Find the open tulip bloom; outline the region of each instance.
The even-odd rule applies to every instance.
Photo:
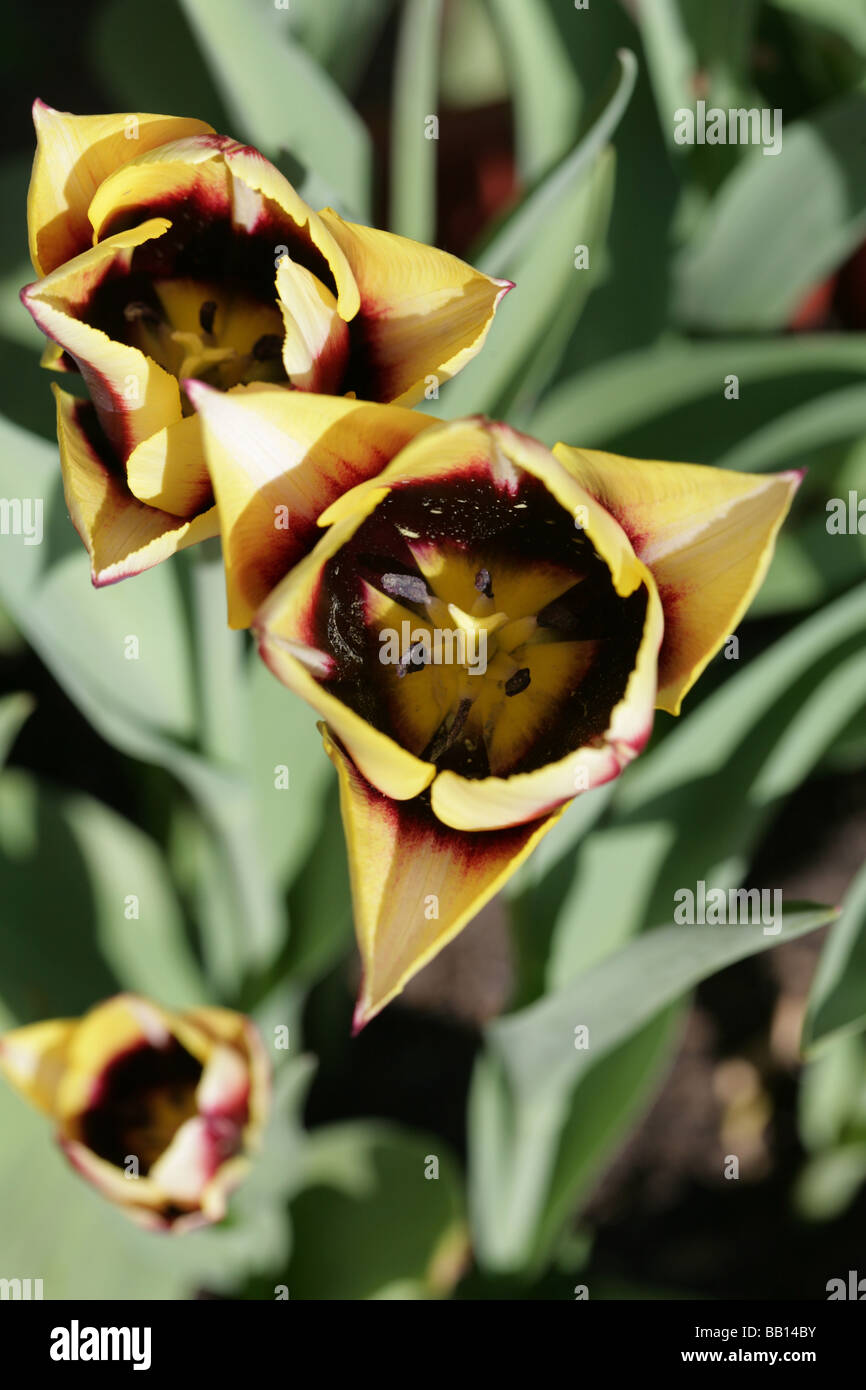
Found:
[[[411,403],[422,397],[428,381],[445,382],[479,351],[508,282],[491,279],[444,252],[310,208],[278,170],[256,150],[220,135],[199,120],[143,114],[74,116],[35,102],[34,113],[38,142],[28,202],[30,250],[39,279],[21,293],[26,306],[50,342],[42,362],[56,371],[79,371],[91,393],[88,403],[54,386],[66,503],[91,556],[94,583],[103,584],[140,572],[174,552],[220,532],[198,424],[181,384],[189,376],[232,394],[264,381],[296,389]]]
[[[180,1233],[224,1218],[228,1194],[242,1181],[262,1131],[268,1107],[269,1071],[262,1043],[248,1018],[225,1009],[201,1008],[176,1014],[135,995],[119,995],[95,1007],[80,1020],[54,1020],[22,1027],[0,1036],[0,1070],[22,1095],[56,1122],[60,1146],[73,1167],[140,1225]]]
[[[646,745],[656,707],[677,714],[683,697],[736,626],[760,583],[801,475],[793,472],[758,476],[707,467],[635,460],[559,445],[552,451],[507,426],[478,418],[445,424],[397,407],[262,387],[239,396],[190,381],[186,388],[203,422],[205,447],[221,522],[231,623],[254,626],[268,667],[321,714],[326,751],[337,766],[363,975],[355,1026],[362,1027],[473,917],[525,859],[575,796],[613,779]]]
[[[309,208],[267,159],[197,121],[153,115],[69,116],[36,102],[38,145],[28,206],[32,258],[40,279],[23,292],[25,304],[50,339],[45,365],[82,373],[89,402],[55,388],[65,496],[100,585],[139,572],[193,542],[221,533],[230,625],[255,628],[268,667],[321,715],[325,747],[338,770],[363,978],[355,1025],[367,1023],[473,917],[525,859],[575,796],[611,780],[645,747],[657,707],[678,714],[682,698],[736,626],[761,582],[800,474],[749,475],[700,466],[640,461],[559,445],[552,451],[507,426],[478,418],[444,424],[404,408],[464,366],[481,348],[508,281],[493,280],[440,251]],[[220,1170],[187,1188],[185,1124],[137,1188],[136,1209],[213,1215],[221,1201]],[[50,1105],[61,1117],[66,1152],[119,1200],[128,1190],[116,1161],[80,1131],[83,1091],[64,1081]],[[80,1027],[97,1036],[98,1010]],[[163,1026],[180,1043],[177,1019]]]

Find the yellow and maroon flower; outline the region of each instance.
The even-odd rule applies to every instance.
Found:
[[[141,1226],[180,1232],[223,1219],[229,1194],[243,1179],[260,1138],[269,1102],[269,1069],[260,1038],[248,1018],[225,1009],[206,1007],[180,1013],[168,1011],[141,997],[126,994],[99,1004],[79,1020],[54,1020],[18,1028],[0,1037],[0,1071],[25,1098],[56,1121],[59,1144],[73,1167]]]
[[[511,283],[491,279],[442,251],[344,220],[329,208],[315,213],[265,157],[195,120],[142,114],[74,117],[37,102],[33,109],[38,141],[28,203],[31,256],[40,279],[21,292],[25,305],[50,341],[43,362],[58,370],[79,370],[91,393],[87,404],[55,387],[62,466],[68,507],[91,556],[94,581],[101,585],[132,574],[219,530],[197,422],[180,382],[190,376],[232,393],[263,383],[410,404],[422,397],[427,379],[448,380],[480,350],[500,299]]]
[[[356,1023],[367,1022],[470,920],[531,851],[575,795],[615,778],[647,743],[656,707],[677,713],[684,695],[739,621],[762,579],[800,475],[755,476],[699,466],[633,460],[559,445],[553,452],[509,427],[479,419],[442,424],[394,407],[307,396],[299,413],[296,398],[268,389],[242,399],[191,386],[204,424],[205,445],[220,507],[229,594],[238,623],[253,616],[263,658],[278,677],[322,714],[326,749],[337,767],[351,867],[355,919],[364,972]],[[293,524],[280,546],[273,547],[274,513],[283,504]],[[314,525],[327,528],[314,545]]]

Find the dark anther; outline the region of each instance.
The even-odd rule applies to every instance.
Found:
[[[494,596],[492,582],[490,574],[486,568],[482,568],[475,576],[474,584],[476,589],[485,596],[492,600]]]
[[[422,642],[417,642],[409,651],[405,658],[398,664],[397,671],[398,678],[402,678],[407,675],[424,669],[426,664],[423,658],[424,647]]]
[[[199,323],[204,333],[209,335],[213,333],[213,329],[217,305],[216,300],[207,300],[201,304],[199,312]]]
[[[252,355],[256,361],[266,361],[280,358],[282,349],[282,338],[277,334],[264,334],[255,343],[252,350]]]
[[[451,748],[459,738],[464,728],[472,703],[471,699],[465,698],[460,703],[450,723],[444,720],[433,739],[426,756],[427,761],[435,761]]]
[[[404,599],[416,603],[424,603],[429,596],[427,586],[421,577],[388,572],[382,575],[381,586],[385,593],[392,597]]]
[[[162,321],[159,312],[150,304],[140,301],[131,301],[125,305],[123,310],[124,318],[127,322],[143,321],[147,323],[157,324]]]
[[[513,696],[525,691],[530,684],[531,677],[529,668],[521,668],[508,679],[505,684],[505,694],[508,696]]]

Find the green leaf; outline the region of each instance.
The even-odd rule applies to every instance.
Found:
[[[802,935],[833,919],[834,909],[805,907],[788,911],[779,934],[766,936],[760,926],[694,927],[666,926],[650,931],[583,973],[567,986],[523,1010],[493,1023],[487,1030],[484,1066],[491,1077],[475,1095],[470,1148],[473,1227],[480,1259],[496,1269],[523,1267],[551,1235],[547,1222],[539,1239],[539,1224],[548,1205],[555,1159],[568,1117],[571,1090],[619,1047],[704,979],[732,963]],[[588,1028],[589,1048],[577,1047],[576,1027]],[[581,1162],[580,1150],[571,1148],[570,1163]],[[574,1174],[576,1187],[580,1179],[579,1166]]]
[[[295,876],[289,899],[292,930],[282,964],[292,979],[311,981],[323,976],[334,962],[349,951],[353,942],[353,921],[347,853],[335,780],[331,777],[327,801],[316,823],[316,834],[307,859]]]
[[[601,262],[613,191],[614,159],[605,147],[627,104],[634,84],[636,63],[631,52],[621,52],[619,78],[598,119],[573,150],[508,219],[475,263],[487,274],[516,281],[516,288],[503,300],[484,350],[456,379],[444,386],[439,401],[427,412],[453,418],[481,410],[494,415],[504,413],[510,391],[522,386],[522,373],[534,370],[538,353],[545,354],[545,378],[550,374],[580,313]],[[589,247],[589,269],[575,268],[577,245]]]
[[[798,1100],[798,1128],[803,1145],[809,1153],[816,1154],[835,1147],[847,1138],[858,1137],[851,1133],[851,1121],[866,1092],[866,1042],[862,1035],[847,1034],[834,1037],[820,1053],[809,1061],[802,1076]]]
[[[822,26],[842,37],[856,50],[866,56],[866,13],[857,0],[770,0],[776,8],[808,21]]]
[[[486,0],[461,0],[460,6],[447,6],[445,10],[441,59],[440,90],[443,103],[449,107],[463,110],[492,105],[508,100],[509,88],[501,47],[492,24]]]
[[[308,1140],[304,1187],[291,1206],[294,1248],[287,1279],[291,1299],[423,1299],[441,1297],[452,1290],[468,1254],[460,1176],[455,1162],[439,1139],[376,1123],[346,1123],[313,1131]],[[433,1176],[433,1159],[437,1164],[438,1178]]]
[[[684,1009],[676,1004],[661,1013],[590,1068],[572,1090],[567,1114],[562,1126],[542,1208],[538,1216],[529,1263],[531,1268],[539,1268],[548,1256],[563,1227],[590,1191],[607,1156],[615,1149],[648,1104],[672,1058],[673,1049],[681,1033]]]
[[[29,1022],[44,1016],[79,1014],[99,998],[125,988],[147,994],[170,1006],[190,1006],[207,1001],[206,985],[188,944],[183,916],[158,848],[146,835],[112,810],[88,796],[62,794],[16,768],[0,777],[0,896],[4,904],[0,938],[0,976],[6,1004],[17,1021]]]
[[[390,225],[394,232],[428,244],[434,240],[436,228],[436,178],[438,138],[432,138],[425,127],[429,116],[438,119],[438,71],[442,14],[442,0],[407,0],[403,7],[396,52],[391,134]]]
[[[773,156],[756,147],[729,177],[712,204],[694,242],[683,255],[675,271],[675,313],[682,323],[716,331],[766,330],[785,326],[806,291],[840,265],[863,239],[866,228],[866,167],[862,155],[863,128],[866,121],[866,94],[856,92],[813,117],[803,118],[784,131],[781,151]]]
[[[866,387],[856,385],[828,392],[814,400],[808,401],[770,421],[718,458],[718,467],[749,472],[775,471],[809,452],[835,442],[858,438],[866,433]]]
[[[34,698],[27,692],[17,692],[1,697],[0,702],[0,770],[1,770],[14,744],[20,729],[29,717],[35,706]]]
[[[292,0],[290,8],[281,10],[279,15],[304,50],[332,76],[344,90],[354,90],[368,62],[395,0],[329,0],[325,5],[319,0]]]
[[[748,612],[751,619],[818,607],[859,580],[864,570],[864,546],[861,538],[853,534],[829,537],[826,530],[826,517],[809,517],[799,528],[780,532],[768,575]]]
[[[207,120],[221,133],[229,133],[225,109],[195,43],[191,27],[176,0],[148,0],[148,24],[142,24],[138,0],[110,0],[93,15],[92,54],[102,81],[115,104],[112,108],[124,111],[161,112]]]
[[[247,674],[252,739],[246,770],[255,800],[260,831],[260,849],[267,872],[284,888],[299,875],[318,838],[327,794],[333,778],[332,766],[325,753],[316,726],[315,712],[276,679],[255,651],[250,656]]]
[[[805,1221],[834,1221],[843,1215],[866,1180],[866,1141],[848,1143],[830,1151],[819,1154],[807,1161],[797,1178],[793,1195],[795,1210]]]
[[[773,936],[759,925],[704,927],[665,926],[647,932],[581,974],[567,986],[517,1013],[493,1022],[487,1034],[493,1053],[502,1059],[515,1093],[528,1103],[535,1094],[569,1086],[604,1055],[692,987],[728,965],[794,939],[835,919],[838,909],[807,905],[787,910],[780,931]],[[575,1048],[574,1029],[578,1024],[587,1026],[590,1042],[588,1051]]]
[[[88,560],[69,520],[64,506],[56,448],[0,419],[0,495],[11,498],[37,498],[43,501],[43,539],[40,545],[25,544],[25,537],[7,537],[3,547],[15,547],[15,563],[4,564],[0,578],[0,593],[4,603],[41,657],[52,669],[65,671],[71,689],[85,691],[94,705],[111,708],[115,723],[147,727],[181,739],[191,737],[195,726],[193,678],[181,595],[174,570],[166,565],[155,567],[129,584],[92,591]],[[126,656],[135,650],[128,638],[137,639],[138,656]]]
[[[697,58],[689,37],[677,0],[653,0],[653,3],[641,5],[636,15],[664,136],[669,147],[680,155],[686,149],[674,143],[674,113],[680,108],[693,106],[694,79],[698,66]]]
[[[579,181],[588,170],[614,133],[630,101],[637,75],[637,62],[630,50],[624,49],[618,53],[619,71],[612,80],[611,89],[598,115],[570,153],[522,202],[497,231],[477,259],[478,268],[491,275],[504,275],[531,249],[539,233],[556,213],[561,200]]]
[[[221,989],[238,989],[241,964],[269,964],[283,942],[284,916],[275,887],[262,866],[257,808],[245,770],[214,764],[190,748],[201,730],[199,697],[180,567],[169,561],[124,583],[95,592],[90,585],[88,560],[65,511],[55,448],[0,419],[0,495],[44,498],[44,540],[40,546],[26,546],[21,538],[8,538],[18,549],[17,562],[0,570],[0,599],[43,661],[94,728],[122,752],[166,768],[189,789],[215,842],[224,901],[228,907],[236,949],[229,969],[220,978]],[[238,637],[227,630],[219,615],[219,642],[237,645]],[[127,660],[128,637],[138,640],[138,657]]]
[[[752,56],[760,0],[728,0],[724,7],[706,5],[703,0],[680,0],[686,28],[696,52],[698,68],[707,73],[709,78],[707,104],[725,107],[750,106],[759,100],[751,79]],[[687,104],[691,104],[695,94],[693,88],[688,95]],[[710,152],[716,157],[719,151],[717,147]]]
[[[866,1028],[866,864],[855,879],[846,897],[840,919],[830,934],[820,960],[810,994],[803,1033],[803,1047],[811,1051],[839,1033],[858,1032]]]
[[[728,679],[619,778],[603,823],[586,839],[583,822],[569,812],[560,824],[555,869],[529,887],[520,912],[525,919],[551,923],[546,971],[547,985],[560,986],[640,931],[668,918],[676,888],[702,879],[724,889],[742,883],[754,845],[782,801],[814,767],[863,702],[864,674],[863,634],[866,630],[866,584],[805,622]],[[630,865],[627,876],[618,870],[623,861]]]
[[[313,169],[316,178],[332,188],[347,210],[364,219],[369,210],[370,140],[366,127],[338,87],[291,38],[273,6],[251,7],[240,0],[182,0],[182,7],[201,48],[232,120],[243,134],[268,156],[275,157],[283,150]],[[304,196],[315,200],[320,188],[304,185]]]
[[[681,406],[713,397],[723,400],[725,377],[735,373],[743,385],[815,373],[849,373],[860,377],[866,370],[866,344],[859,335],[824,334],[790,338],[734,339],[719,343],[667,341],[647,350],[623,354],[562,382],[542,400],[531,421],[531,432],[550,445],[562,440],[580,446],[605,446],[639,426],[664,423],[665,417]],[[741,407],[722,401],[728,410]]]
[[[517,167],[522,180],[530,184],[565,155],[576,132],[581,95],[579,81],[562,47],[558,31],[545,0],[489,0],[490,10],[503,47],[514,111]]]

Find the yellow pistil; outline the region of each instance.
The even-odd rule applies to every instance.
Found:
[[[495,564],[480,567],[462,551],[424,545],[416,556],[424,577],[385,573],[375,591],[368,585],[368,618],[382,631],[411,620],[414,645],[395,668],[394,693],[414,751],[434,762],[460,743],[471,755],[483,741],[492,774],[512,762],[560,700],[571,694],[588,669],[597,651],[598,641],[570,641],[554,628],[539,623],[537,614],[580,581],[580,575],[557,565],[524,570],[525,583],[517,582],[517,576],[503,572],[499,587]],[[513,618],[507,609],[511,602],[522,612]],[[536,611],[525,613],[527,592]],[[436,648],[436,634],[450,637]]]
[[[195,378],[223,390],[251,381],[286,382],[281,354],[284,326],[278,306],[266,304],[233,288],[230,292],[208,283],[184,278],[151,282],[159,305],[134,302],[126,305],[125,314],[131,342],[178,379]]]

